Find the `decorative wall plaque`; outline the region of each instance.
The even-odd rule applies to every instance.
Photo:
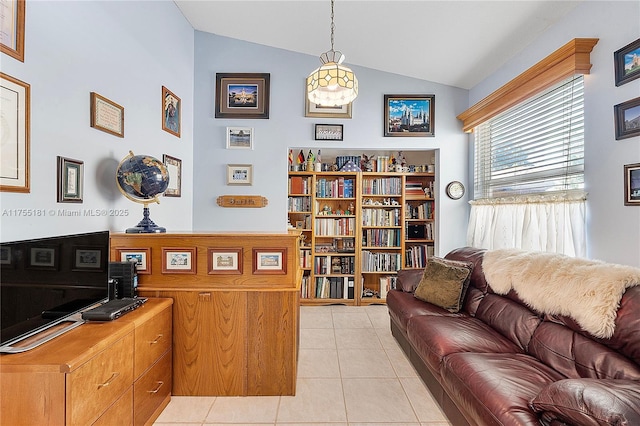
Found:
[[[217,197],[217,204],[222,207],[249,208],[260,208],[264,207],[268,205],[268,200],[266,197],[250,195],[225,195]]]

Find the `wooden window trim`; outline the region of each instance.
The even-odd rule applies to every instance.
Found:
[[[589,74],[592,65],[590,61],[590,53],[599,40],[598,38],[575,38],[518,76],[456,117],[463,122],[463,131],[469,133],[478,125],[532,96],[571,76],[578,74]]]

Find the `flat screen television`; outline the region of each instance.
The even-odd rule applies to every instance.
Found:
[[[0,352],[11,353],[26,351],[82,324],[81,311],[108,300],[110,292],[109,279],[109,231],[95,232],[0,243]]]

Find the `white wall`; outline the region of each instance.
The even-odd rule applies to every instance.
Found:
[[[436,248],[441,255],[465,244],[468,210],[467,199],[452,201],[444,196],[444,186],[453,179],[470,184],[467,165],[468,141],[456,116],[467,107],[467,90],[360,67],[352,67],[359,80],[359,96],[354,102],[352,120],[304,118],[304,82],[307,75],[320,64],[317,57],[292,52],[196,31],[195,38],[194,151],[194,190],[198,195],[194,200],[194,229],[204,231],[214,230],[281,231],[286,230],[288,147],[319,149],[344,148],[360,153],[379,150],[437,150],[438,222],[439,244]],[[270,119],[214,119],[214,99],[216,72],[244,72],[271,73]],[[435,137],[425,138],[383,138],[383,94],[435,94]],[[254,127],[255,139],[253,151],[225,150],[225,131],[227,126]],[[217,196],[226,194],[262,195],[270,201],[266,208],[221,208],[216,203]],[[226,164],[254,164],[254,182],[252,186],[226,186]],[[314,123],[344,123],[344,142],[313,141]]]
[[[603,2],[585,1],[558,23],[551,27],[519,55],[469,92],[471,106],[572,39],[580,37],[600,38],[591,55],[592,70],[585,78],[585,178],[588,195],[587,208],[587,233],[588,257],[618,263],[640,266],[640,208],[623,205],[623,164],[640,163],[640,136],[616,141],[615,135],[613,106],[640,96],[640,78],[619,87],[615,86],[614,77],[613,52],[640,38],[640,1],[609,1]]]
[[[131,150],[138,154],[148,154],[160,159],[165,153],[183,160],[182,198],[161,197],[161,204],[150,206],[152,220],[170,230],[191,230],[192,183],[193,51],[193,30],[174,3],[166,1],[28,1],[26,13],[25,63],[20,62],[3,54],[0,59],[2,72],[31,84],[31,192],[27,194],[0,192],[1,227],[0,239],[4,241],[106,229],[119,232],[136,225],[142,217],[142,205],[133,203],[122,196],[115,186],[115,166]],[[84,161],[84,204],[56,203],[56,155]],[[125,107],[125,138],[120,138],[89,127],[89,101],[92,90]],[[177,138],[161,129],[161,89],[163,84],[182,99],[182,138]],[[84,216],[84,209],[96,210],[111,209],[127,213],[127,217]],[[81,211],[82,217],[63,217],[58,210]],[[34,210],[44,212],[44,216],[28,217],[15,215]]]

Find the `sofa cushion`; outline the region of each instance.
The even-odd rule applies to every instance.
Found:
[[[424,269],[402,269],[397,272],[396,289],[404,291],[404,292],[413,293],[418,285],[424,273]]]
[[[594,425],[640,425],[640,408],[638,404],[640,397],[640,382],[620,380],[570,379],[566,379],[555,382],[543,388],[530,404],[533,410],[542,414],[543,419],[548,422],[559,422],[589,426]]]
[[[452,312],[456,312],[460,311],[469,282],[469,278],[473,267],[473,265],[467,262],[454,261],[435,257],[427,258],[427,266],[421,279],[414,293],[415,297],[421,300],[428,302]]]

